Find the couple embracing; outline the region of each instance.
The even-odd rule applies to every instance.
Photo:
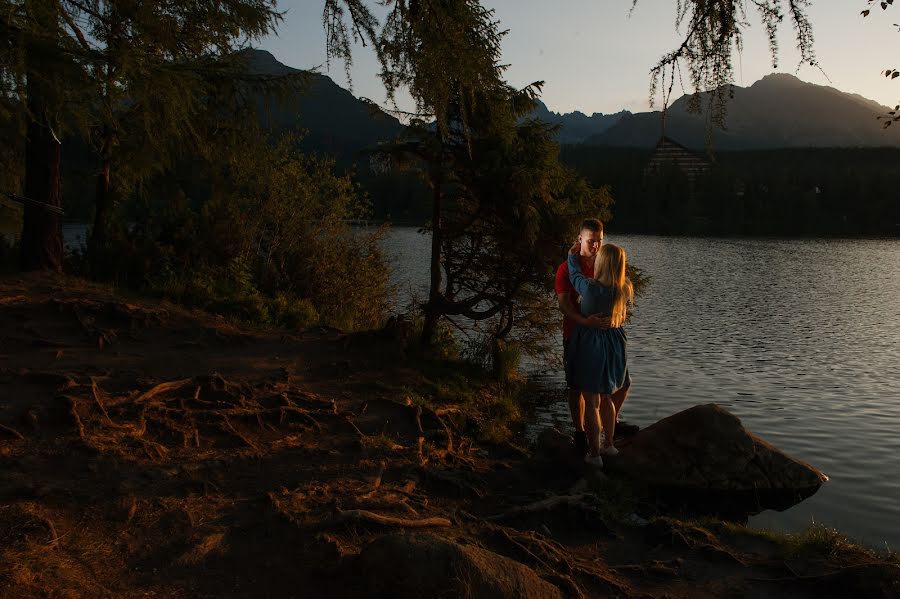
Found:
[[[603,244],[603,225],[598,219],[585,219],[581,224],[578,240],[569,249],[568,258],[557,270],[555,288],[560,309],[563,314],[563,350],[569,407],[575,427],[575,447],[588,464],[603,467],[602,456],[617,455],[614,440],[617,418],[631,385],[626,353],[626,336],[623,328],[628,308],[634,297],[632,282],[625,277],[626,257],[623,248],[612,244]]]

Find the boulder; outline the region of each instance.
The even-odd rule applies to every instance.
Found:
[[[791,457],[744,428],[738,418],[716,404],[707,404],[693,407],[662,420],[642,430],[619,445],[620,454],[613,458],[605,458],[608,472],[629,477],[653,489],[659,497],[668,503],[675,502],[693,512],[746,516],[767,509],[783,510],[814,494],[828,477],[812,466]]]
[[[556,460],[569,460],[576,454],[573,441],[571,436],[562,432],[554,427],[548,427],[541,431],[537,437],[535,443],[535,449],[536,453],[544,457]]]
[[[430,597],[464,597],[493,599],[516,598],[532,599],[555,598],[562,599],[563,595],[559,588],[542,579],[530,568],[516,561],[476,546],[459,544],[434,535],[415,535],[393,534],[378,538],[363,549],[359,558],[363,580],[371,596],[395,599]]]

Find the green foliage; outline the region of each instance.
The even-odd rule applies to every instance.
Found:
[[[469,337],[466,342],[462,354],[464,359],[490,372],[495,380],[503,384],[511,384],[521,380],[520,371],[522,356],[522,350],[521,343],[513,339],[498,339],[494,334],[476,334]]]
[[[422,343],[422,332],[425,321],[425,316],[420,303],[414,298],[406,311],[406,318],[412,323],[412,334],[409,340],[408,354],[413,355],[421,355],[430,360],[434,359],[442,361],[454,362],[467,357],[466,351],[460,338],[456,335],[456,331],[449,322],[443,321],[438,323],[429,344]]]
[[[172,172],[153,180],[125,206],[102,259],[104,272],[124,286],[159,292],[173,300],[248,321],[301,328],[322,322],[348,331],[380,326],[386,313],[390,293],[387,269],[377,245],[385,230],[370,232],[353,229],[347,221],[365,213],[366,205],[349,176],[336,176],[330,162],[298,153],[287,138],[276,144],[249,135],[240,141],[240,151],[221,151],[221,160],[196,168],[196,162],[184,166],[185,179],[179,181]],[[85,256],[79,258],[84,269]]]
[[[801,532],[788,534],[783,539],[785,556],[790,558],[803,557],[834,557],[840,555],[853,544],[845,534],[821,524],[813,524]]]

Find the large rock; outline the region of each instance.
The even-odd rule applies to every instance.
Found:
[[[557,587],[540,578],[533,570],[520,563],[479,547],[455,543],[434,535],[412,535],[394,534],[380,537],[365,547],[359,557],[363,578],[372,596],[396,599],[430,597],[464,597],[494,599],[545,599],[562,599],[563,595]]]
[[[738,418],[715,404],[696,406],[655,423],[621,444],[619,457],[605,459],[609,472],[625,475],[651,487],[665,501],[678,503],[692,511],[725,515],[749,515],[768,509],[783,510],[814,494],[827,477],[813,466],[795,459],[745,429]]]

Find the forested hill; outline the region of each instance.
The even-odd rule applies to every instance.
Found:
[[[646,168],[652,153],[650,149],[569,145],[562,148],[562,160],[596,185],[609,185],[615,202],[610,230],[653,234],[817,236],[900,235],[900,204],[897,200],[900,183],[900,148],[862,149],[793,149],[717,152],[709,168],[692,183],[680,170],[671,166],[649,173]]]
[[[311,72],[308,86],[303,91],[293,93],[287,97],[260,103],[260,118],[265,127],[276,132],[303,131],[302,149],[332,155],[339,163],[348,164],[354,162],[362,151],[374,147],[380,142],[392,140],[404,127],[397,119],[371,104],[357,98],[349,91],[339,86],[328,76]],[[299,72],[279,62],[267,51],[252,49],[244,51],[250,70],[258,74],[275,75]]]
[[[900,127],[883,129],[878,117],[887,113],[890,109],[865,98],[828,87],[807,83],[789,74],[770,74],[747,88],[735,86],[733,98],[728,103],[726,129],[716,129],[713,138],[715,148],[721,150],[752,150],[786,148],[855,148],[900,147]],[[585,141],[588,145],[652,148],[661,137],[661,115],[659,111],[626,115],[607,130]],[[705,147],[706,115],[688,113],[688,96],[682,96],[667,110],[666,135],[686,147],[700,149]],[[704,107],[709,97],[704,95],[702,100]]]

